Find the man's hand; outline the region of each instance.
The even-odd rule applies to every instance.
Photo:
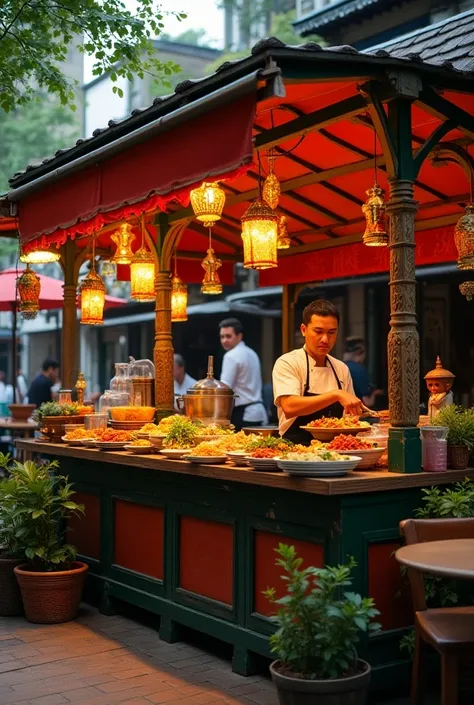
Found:
[[[338,400],[343,407],[346,414],[356,416],[360,416],[363,410],[361,400],[349,392],[342,390],[338,390]]]

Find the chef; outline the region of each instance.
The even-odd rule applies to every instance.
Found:
[[[351,377],[347,364],[329,355],[336,342],[340,317],[337,309],[330,301],[319,299],[306,306],[303,312],[303,321],[300,328],[305,341],[304,347],[282,355],[276,362],[273,369],[273,387],[275,404],[278,410],[280,436],[297,443],[309,444],[312,437],[310,433],[302,428],[321,416],[341,418],[345,414],[359,416],[362,412],[362,402],[355,396]]]

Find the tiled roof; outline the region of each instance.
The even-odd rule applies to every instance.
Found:
[[[325,36],[324,28],[331,24],[331,27],[338,25],[340,26],[347,22],[346,18],[350,15],[357,14],[357,18],[361,20],[366,17],[369,17],[388,8],[396,3],[396,0],[337,0],[336,2],[332,2],[324,7],[293,22],[293,26],[296,32],[303,37],[318,34]]]
[[[388,51],[391,56],[404,58],[412,54],[419,55],[423,61],[434,62],[450,61],[457,70],[464,71],[474,71],[474,8],[461,14],[456,15],[424,29],[415,31],[366,50],[366,53],[372,54],[381,49]]]

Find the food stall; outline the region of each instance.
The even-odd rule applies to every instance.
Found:
[[[225,464],[196,463],[128,452],[45,443],[35,449],[61,461],[61,468],[75,484],[88,519],[73,524],[73,539],[90,568],[89,589],[106,612],[123,600],[161,615],[160,637],[169,641],[179,639],[183,625],[232,643],[234,670],[250,674],[259,655],[268,655],[269,609],[261,590],[278,583],[274,549],[280,540],[294,544],[306,562],[319,565],[357,558],[354,589],[374,597],[382,615],[383,632],[366,641],[366,655],[375,670],[374,684],[399,682],[407,666],[398,644],[411,618],[410,604],[398,594],[403,586],[393,553],[398,545],[398,522],[420,504],[420,488],[463,479],[471,470],[422,473],[419,422],[419,343],[416,328],[415,265],[470,257],[456,252],[453,230],[469,197],[465,170],[471,170],[472,114],[472,77],[448,64],[434,65],[412,55],[394,57],[383,51],[364,55],[349,47],[323,49],[312,42],[295,49],[273,39],[258,43],[250,57],[225,65],[210,78],[180,83],[175,93],[115,124],[15,177],[9,198],[17,210],[23,253],[58,248],[64,272],[63,358],[65,385],[72,386],[77,372],[75,299],[79,267],[86,257],[116,259],[118,275],[132,277],[118,256],[133,243],[146,251],[154,264],[155,338],[154,355],[157,420],[173,414],[171,320],[185,320],[183,282],[204,281],[210,289],[231,278],[234,261],[262,270],[261,283],[283,283],[284,351],[290,347],[295,286],[332,276],[390,270],[391,314],[389,341],[389,470],[356,471],[341,477],[300,477]],[[191,191],[197,191],[210,181],[213,197],[226,199],[210,230],[195,222],[196,203],[189,204]],[[278,221],[280,250],[265,248],[264,233]],[[100,324],[100,315],[90,306],[88,322]],[[33,449],[35,443],[22,441],[19,447]],[[261,196],[274,204],[268,213]],[[94,281],[90,290],[96,295],[101,285]]]

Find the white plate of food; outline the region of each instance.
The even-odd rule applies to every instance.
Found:
[[[61,439],[64,443],[72,447],[82,446],[84,444],[82,443],[84,439],[67,439],[67,437],[62,435]]]
[[[249,465],[255,470],[261,471],[278,472],[279,470],[278,464],[276,458],[255,458],[251,456],[247,455],[246,459]]]
[[[167,459],[179,459],[186,455],[190,455],[192,453],[192,449],[190,448],[183,449],[179,448],[161,448],[160,453],[164,455]]]
[[[353,457],[357,457],[361,458],[361,459],[357,466],[357,470],[365,469],[374,467],[380,459],[384,453],[386,449],[379,447],[375,447],[370,449],[345,450],[341,451],[344,455],[349,455]]]
[[[238,466],[248,466],[247,451],[243,450],[238,450],[236,451],[227,451],[226,455],[229,460],[233,463]]]
[[[138,438],[143,439],[148,439],[150,435],[150,432],[147,432],[137,431],[133,434]]]
[[[227,458],[225,455],[217,456],[199,456],[187,455],[183,458],[191,463],[208,464],[222,464],[226,462]]]
[[[97,441],[93,442],[95,447],[101,450],[123,450],[125,445],[126,445],[126,441]]]
[[[147,440],[156,448],[161,448],[163,444],[163,442],[166,436],[164,435],[153,435],[151,434],[147,436]]]
[[[334,460],[324,459],[320,456],[310,453],[306,455],[301,454],[298,459],[295,454],[289,453],[287,457],[277,459],[278,467],[285,472],[292,475],[315,477],[332,477],[343,476],[356,467],[361,460],[360,456],[349,456],[345,454],[341,455],[333,451],[325,453],[325,455],[339,456],[339,458]]]
[[[371,426],[366,422],[360,422],[361,425],[357,426],[337,427],[323,427],[319,426],[315,427],[309,425],[300,427],[308,432],[317,440],[324,442],[333,440],[335,436],[340,435],[354,435],[354,436],[364,430],[367,430]]]
[[[87,439],[82,439],[81,444],[86,447],[95,447],[97,442],[94,438],[89,438]]]
[[[138,445],[127,444],[126,444],[123,449],[134,454],[148,454],[156,451],[153,445],[149,445],[144,446]]]

